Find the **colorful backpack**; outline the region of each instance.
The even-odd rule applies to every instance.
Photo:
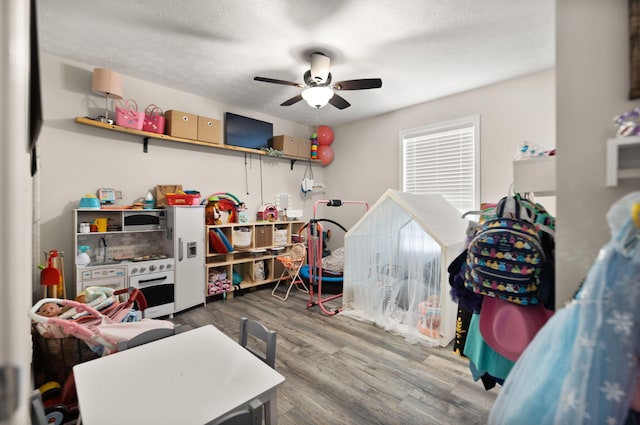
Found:
[[[524,305],[532,305],[540,303],[538,292],[543,277],[547,256],[541,238],[538,224],[534,224],[535,218],[531,216],[529,210],[523,206],[520,199],[516,197],[505,197],[498,204],[495,211],[495,218],[490,219],[479,225],[475,235],[469,244],[467,251],[465,279],[465,287],[477,294],[494,297]]]

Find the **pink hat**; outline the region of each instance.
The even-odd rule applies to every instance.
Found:
[[[516,361],[529,343],[533,340],[536,334],[544,325],[554,312],[546,309],[541,305],[520,305],[497,298],[485,296],[481,307],[479,323],[480,332],[485,342],[495,351],[510,360]]]

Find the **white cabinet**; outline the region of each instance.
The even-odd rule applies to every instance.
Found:
[[[640,178],[640,137],[622,137],[607,140],[606,179],[606,186],[611,187],[617,186],[619,179],[635,179]]]
[[[532,193],[539,196],[550,196],[555,195],[556,185],[556,156],[543,156],[532,158],[513,161],[514,185],[514,192],[519,193]]]

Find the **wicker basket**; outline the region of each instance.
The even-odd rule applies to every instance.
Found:
[[[44,338],[35,329],[32,331],[33,351],[33,362],[35,381],[37,387],[48,381],[56,381],[62,385],[74,366],[80,363],[98,358],[99,356],[91,350],[85,342],[75,337],[59,338]]]

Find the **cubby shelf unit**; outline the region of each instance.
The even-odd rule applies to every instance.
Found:
[[[249,223],[232,223],[216,225],[207,225],[206,261],[207,279],[205,293],[210,296],[226,293],[233,293],[235,288],[230,283],[225,291],[218,285],[209,286],[213,283],[210,276],[223,273],[230,282],[233,278],[234,270],[241,276],[242,280],[236,287],[240,289],[245,289],[270,283],[277,281],[282,273],[283,267],[277,259],[278,255],[287,254],[293,242],[292,235],[297,235],[307,222],[300,221],[260,221]],[[216,253],[208,232],[219,229],[233,246],[234,250],[226,253]],[[251,231],[248,239],[242,241],[242,246],[237,248],[240,228]],[[263,266],[264,276],[257,276],[256,267],[260,262]],[[276,255],[269,252],[273,248],[281,248],[282,252]],[[265,250],[265,252],[256,255],[256,250]]]

